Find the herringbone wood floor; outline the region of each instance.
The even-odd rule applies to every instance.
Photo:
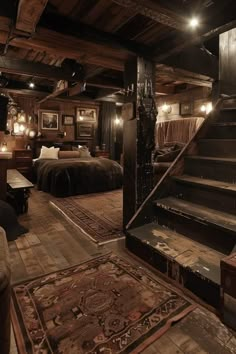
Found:
[[[12,268],[12,284],[28,279],[61,269],[65,268],[106,252],[112,251],[134,263],[145,268],[145,265],[127,253],[124,245],[124,241],[115,242],[99,247],[87,238],[69,223],[48,204],[52,196],[42,192],[33,191],[29,204],[30,204],[28,213],[19,217],[20,222],[29,228],[30,232],[23,236],[19,237],[16,241],[9,243]],[[196,310],[177,323],[160,338],[145,350],[143,353],[148,354],[181,354],[185,353],[192,354],[208,353],[219,354],[236,354],[236,338],[231,331],[226,328],[219,320],[216,316],[203,307],[199,306]],[[11,354],[18,353],[13,339]]]

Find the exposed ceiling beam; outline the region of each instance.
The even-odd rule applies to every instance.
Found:
[[[48,95],[37,102],[39,104],[44,102],[48,100],[59,96],[68,90],[68,82],[63,80],[61,80],[57,83],[56,87],[53,92]]]
[[[119,102],[124,103],[125,101],[125,97],[122,95],[115,94],[117,93],[117,91],[110,89],[106,89],[102,88],[104,89],[100,89],[97,93],[95,100],[97,101],[101,100],[99,101]]]
[[[185,48],[190,47],[194,45],[201,44],[227,31],[236,27],[236,20],[234,20],[229,22],[212,29],[207,32],[200,35],[194,35],[190,38],[185,39],[187,40],[182,40],[177,43],[174,44],[171,49],[167,48],[158,48],[153,54],[153,60],[156,62],[163,62],[169,57],[179,53],[185,49]]]
[[[100,78],[93,78],[95,79],[90,79],[86,81],[86,86],[88,86],[102,88],[111,90],[112,92],[116,91],[115,92],[119,91],[123,88],[123,84],[122,82],[118,82],[113,80],[109,80]],[[84,91],[84,83],[82,82],[80,82],[75,85],[75,86],[70,88],[68,91],[69,92],[69,96],[74,96]]]
[[[82,82],[80,82],[76,84],[76,85],[72,87],[68,90],[68,94],[71,98],[71,96],[75,96],[79,94],[84,91],[84,83]]]
[[[45,13],[40,22],[40,27],[65,35],[75,37],[82,40],[86,41],[88,43],[94,44],[108,48],[109,48],[109,51],[125,51],[140,56],[147,56],[151,54],[152,48],[151,48],[144,44],[136,42],[133,40],[126,39],[114,33],[106,32],[78,20],[75,22],[72,20],[54,13]]]
[[[124,62],[130,55],[127,51],[119,49],[110,48],[108,44],[98,44],[91,39],[90,41],[83,39],[83,33],[76,35],[75,33],[74,36],[65,34],[37,26],[37,31],[32,37],[25,37],[18,33],[13,31],[11,40],[9,44],[18,48],[31,49],[73,59],[82,62],[116,70],[123,71],[124,67]],[[4,17],[0,17],[0,43],[5,44],[8,40],[8,34],[11,24],[11,20]],[[7,24],[9,29],[6,31]]]
[[[18,59],[11,59],[6,57],[0,56],[0,71],[7,73],[14,74],[24,75],[26,76],[43,78],[57,80],[66,80],[70,81],[71,80],[82,79],[77,77],[73,76],[73,71],[67,69],[63,69],[59,67],[52,66],[36,62],[32,62],[24,60]]]
[[[156,67],[156,80],[158,80],[158,78],[166,78],[170,79],[174,81],[180,81],[188,84],[207,87],[211,88],[212,86],[213,79],[210,78],[206,76],[190,72],[185,70],[169,67],[161,64],[157,64]]]
[[[209,88],[205,87],[196,87],[177,94],[175,94],[168,96],[158,97],[157,100],[158,105],[163,105],[164,103],[171,104],[178,103],[182,101],[191,101],[199,99],[209,99],[209,94],[210,96],[211,91]]]
[[[16,23],[16,29],[29,33],[35,32],[36,27],[41,16],[47,4],[48,0],[19,0],[18,7]]]
[[[160,95],[169,95],[173,94],[175,89],[173,84],[171,87],[171,85],[167,86],[159,84],[156,84],[155,89],[155,94]]]
[[[5,87],[7,88],[0,88],[0,93],[13,93],[19,95],[29,96],[34,97],[41,97],[45,96],[45,92],[36,90],[24,89],[13,88],[9,88]]]
[[[215,79],[218,79],[219,69],[219,65],[218,58],[216,57],[206,50],[195,47],[187,48],[177,55],[167,58],[164,62],[164,64],[177,68],[208,76]]]
[[[167,26],[174,28],[181,31],[186,30],[186,26],[184,26],[184,20],[173,12],[165,8],[164,8],[150,0],[113,0],[113,2],[125,7],[130,8],[146,17],[150,18],[155,21],[164,25]]]
[[[104,88],[110,89],[118,91],[124,88],[124,84],[123,81],[111,79],[100,77],[94,77],[96,78],[91,78],[87,80],[87,84],[88,86]]]
[[[50,89],[48,87],[40,85],[36,85],[34,89],[29,89],[28,83],[23,81],[11,80],[10,79],[6,87],[2,88],[0,88],[0,93],[13,93],[19,95],[29,96],[34,97],[42,97],[49,94],[50,93]]]
[[[29,91],[33,96],[35,92],[39,92],[45,94],[47,94],[51,92],[49,87],[47,86],[40,85],[36,84],[34,89],[29,89],[29,87],[28,83],[24,81],[14,80],[9,80],[7,86],[4,88],[1,89],[11,90],[14,89],[21,90],[25,90]]]

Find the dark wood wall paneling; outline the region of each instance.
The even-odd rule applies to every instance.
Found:
[[[236,48],[235,44],[236,36],[236,28],[231,30],[224,33],[219,36],[220,56],[220,67],[219,74],[220,78],[219,87],[219,93],[231,95],[236,93],[236,73],[235,66]]]

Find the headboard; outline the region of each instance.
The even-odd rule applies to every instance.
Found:
[[[51,146],[58,147],[63,151],[70,151],[72,150],[72,146],[85,145],[90,148],[90,142],[76,140],[74,141],[54,141],[40,140],[36,140],[35,142],[34,153],[33,151],[34,158],[38,157],[40,155],[40,151],[42,146],[51,147]]]

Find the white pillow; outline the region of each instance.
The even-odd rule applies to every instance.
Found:
[[[87,146],[82,146],[81,148],[80,144],[78,147],[80,148],[78,149],[80,154],[80,157],[91,157],[91,155]]]
[[[42,146],[40,154],[39,159],[58,159],[58,156],[59,148],[56,148],[52,147],[48,148],[44,146]]]

